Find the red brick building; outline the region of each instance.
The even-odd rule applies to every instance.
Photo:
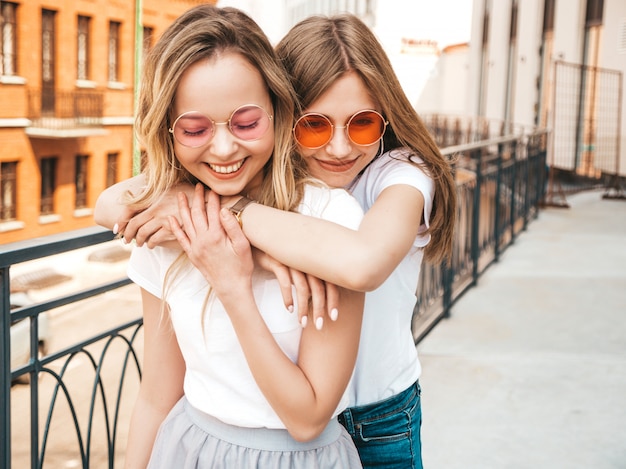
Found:
[[[140,61],[138,51],[148,47],[177,16],[195,4],[217,2],[194,0],[0,0],[0,244],[68,231],[94,225],[92,211],[99,193],[106,187],[131,175],[133,163],[133,112],[135,73]],[[142,13],[136,14],[138,4]]]

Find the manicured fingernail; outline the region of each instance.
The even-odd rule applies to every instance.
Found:
[[[321,330],[323,326],[323,319],[322,317],[318,317],[315,321],[315,325],[317,330]]]
[[[117,223],[113,226],[113,230],[112,231],[114,235],[117,235],[119,230],[119,225]]]
[[[308,319],[307,316],[303,316],[301,319],[301,324],[302,328],[305,328],[307,324]]]
[[[289,312],[289,313],[293,313],[294,309],[293,305],[289,305],[287,308]]]
[[[336,321],[338,317],[338,312],[337,308],[333,308],[330,312],[330,318],[332,321]]]

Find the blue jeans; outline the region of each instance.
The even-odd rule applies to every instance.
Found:
[[[418,381],[406,390],[388,399],[369,405],[349,408],[339,415],[339,421],[349,432],[356,446],[364,468],[409,469],[422,469],[420,430],[422,417],[421,412],[421,390]]]

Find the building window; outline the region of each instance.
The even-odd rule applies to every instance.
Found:
[[[8,221],[16,218],[16,195],[17,175],[16,177],[17,162],[4,162],[0,164],[0,221]]]
[[[488,46],[489,39],[489,35],[490,19],[489,11],[485,10],[483,17],[482,43],[483,50],[484,49]]]
[[[84,16],[78,16],[77,50],[77,80],[88,80],[90,72],[89,67],[89,57],[90,35],[90,26],[91,18]]]
[[[16,13],[17,5],[13,3],[1,1],[0,8],[2,16],[1,21],[0,52],[0,75],[15,75],[17,72],[17,57],[16,53],[17,47],[17,36]]]
[[[586,15],[586,27],[590,27],[595,26],[602,25],[603,9],[603,0],[587,0]]]
[[[109,24],[108,58],[108,82],[115,82],[119,81],[119,43],[121,23],[112,21]]]
[[[117,172],[119,153],[108,153],[107,156],[106,184],[106,187],[110,187],[117,182]]]
[[[543,29],[544,37],[548,32],[552,32],[554,28],[554,20],[555,4],[555,0],[545,0],[544,7]]]
[[[518,16],[518,6],[516,1],[514,0],[511,9],[510,26],[510,30],[509,39],[511,44],[516,43],[517,38]]]
[[[40,214],[45,215],[54,214],[54,195],[56,188],[56,178],[57,158],[53,157],[48,158],[43,158],[41,161],[41,197]]]
[[[75,209],[87,208],[87,186],[88,176],[87,171],[88,155],[77,155],[75,162],[75,192],[76,196],[75,203]]]
[[[56,31],[56,12],[49,10],[42,10],[41,51],[41,78],[42,82],[41,87],[41,107],[42,115],[51,116],[55,116],[56,100],[56,75],[56,45],[55,41]]]

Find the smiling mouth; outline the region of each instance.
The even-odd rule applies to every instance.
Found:
[[[326,170],[334,172],[343,172],[347,171],[353,167],[358,159],[359,158],[355,158],[355,159],[347,161],[332,161],[316,160],[319,165]]]
[[[243,159],[238,162],[228,165],[216,165],[211,163],[207,163],[211,170],[217,173],[226,175],[231,174],[237,172],[243,165],[246,159]]]

